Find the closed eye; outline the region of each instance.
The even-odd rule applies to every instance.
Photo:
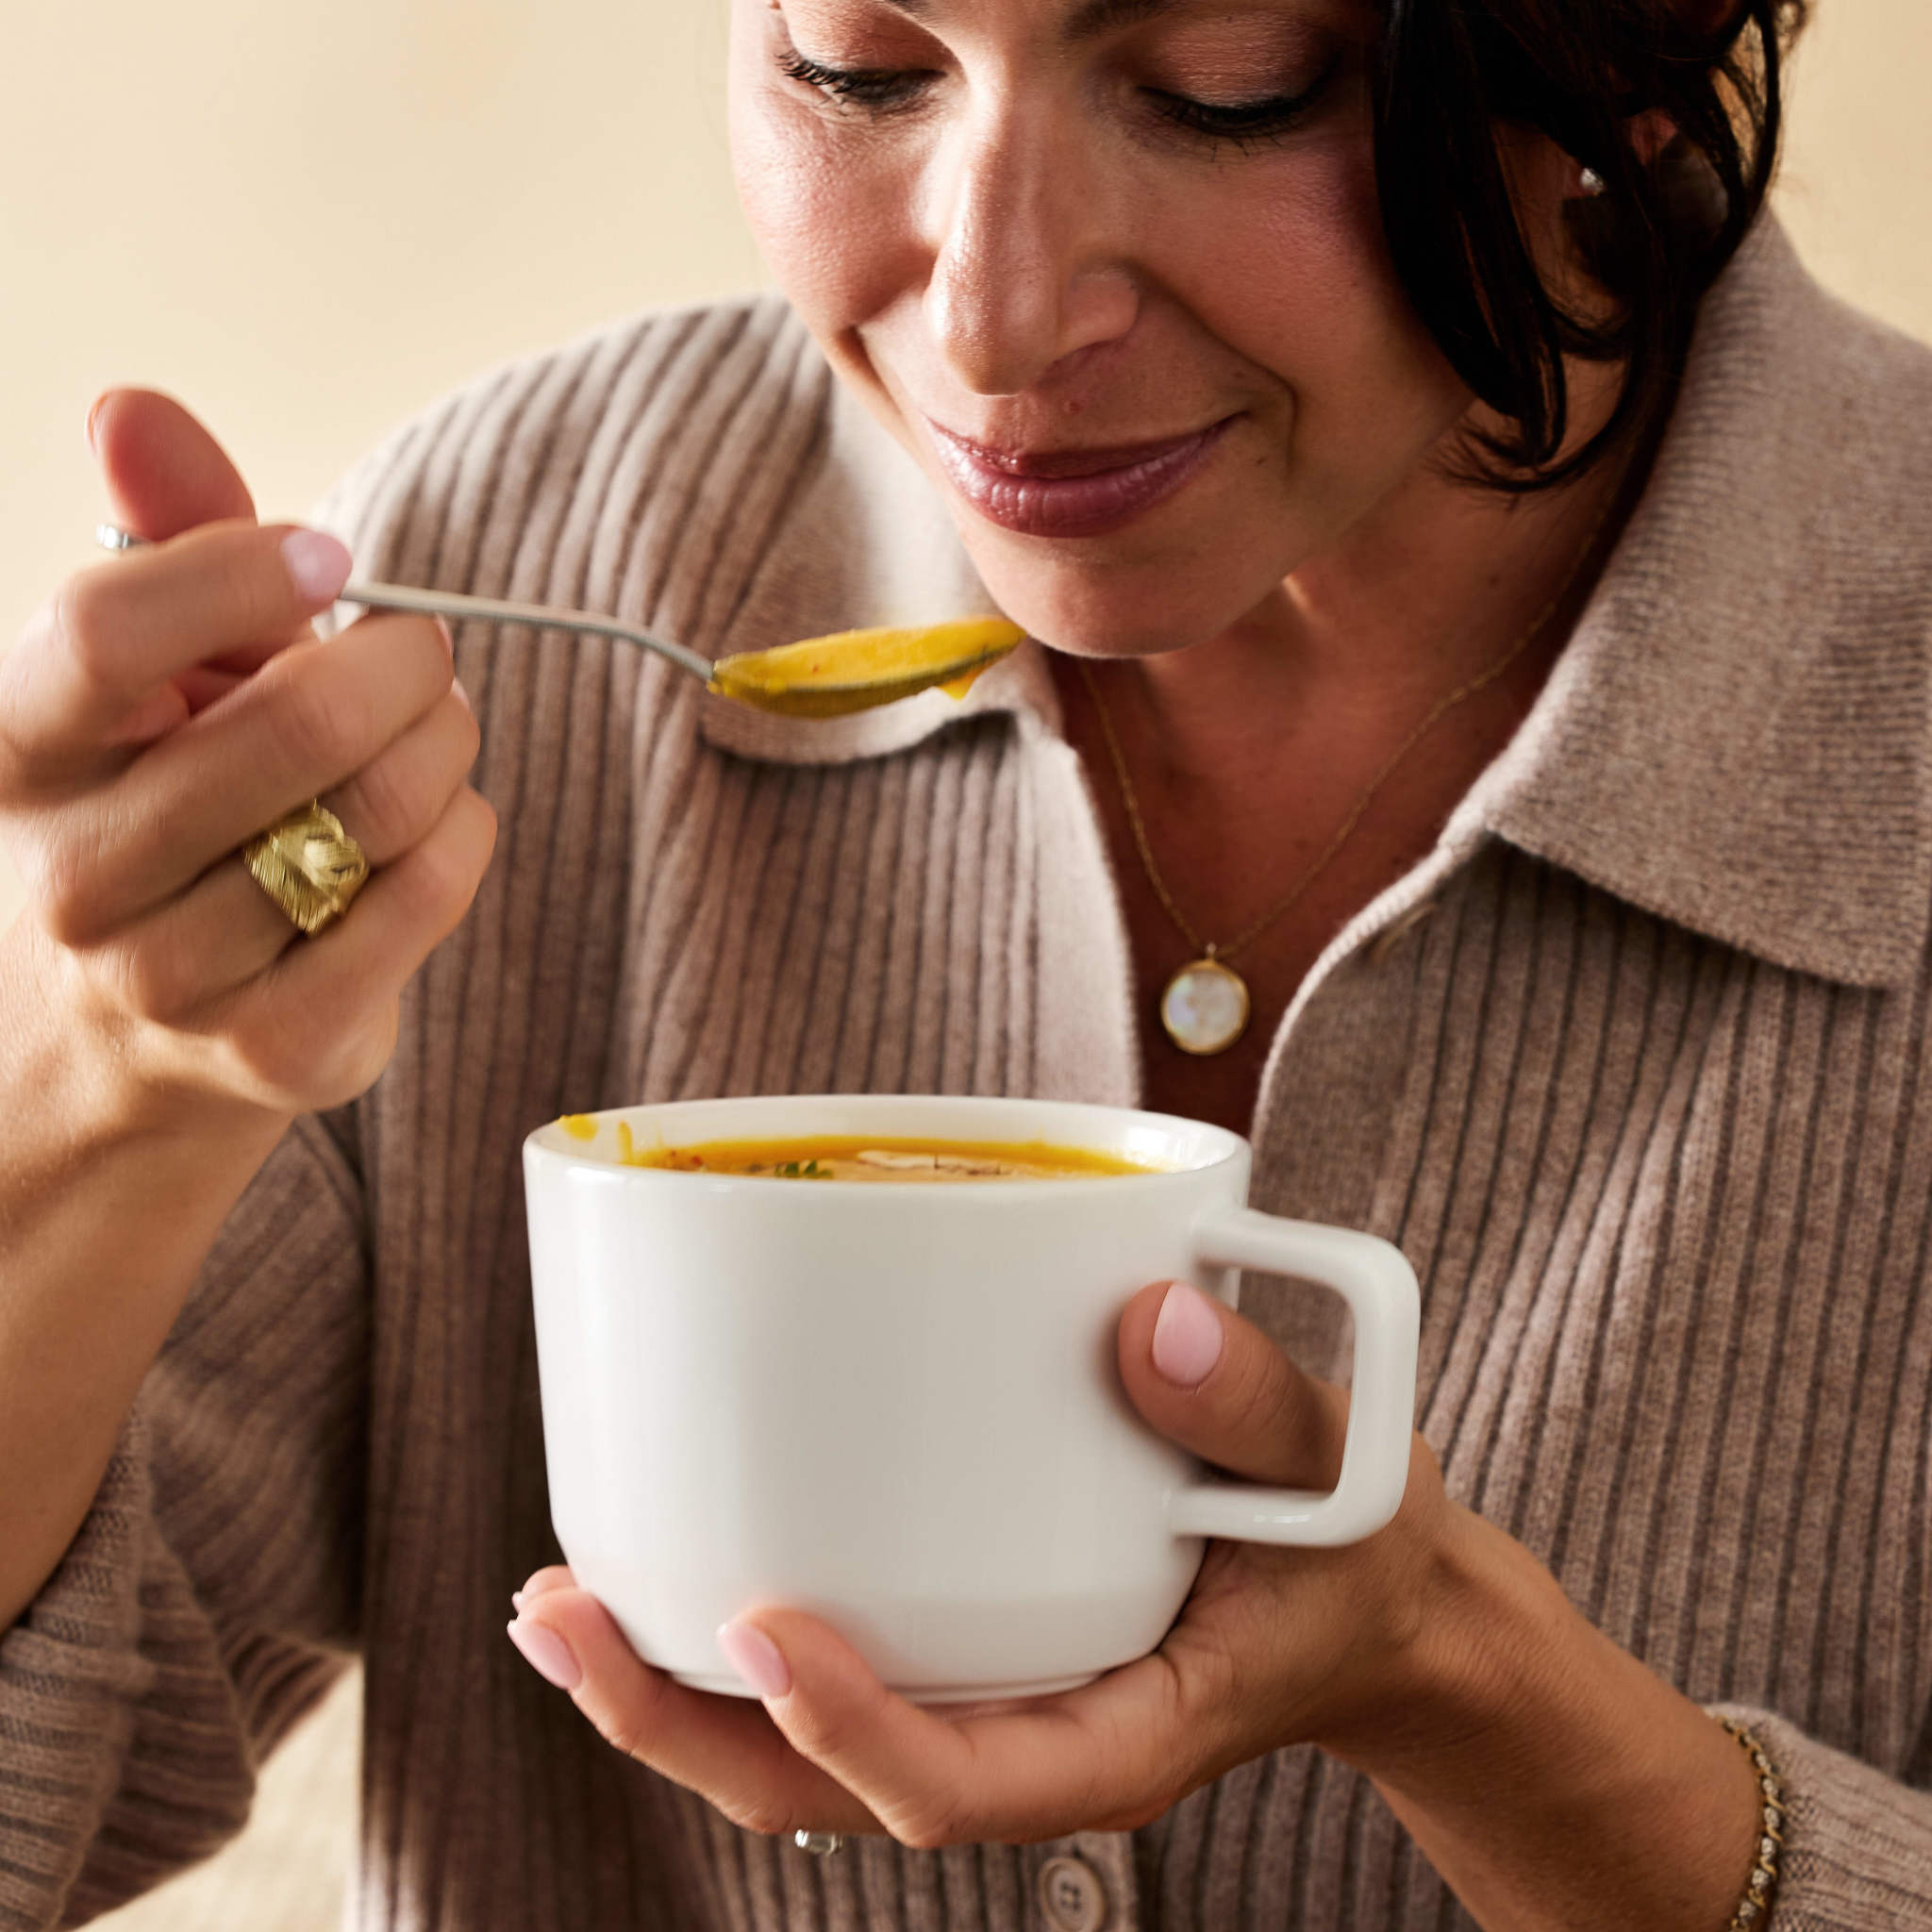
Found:
[[[933,77],[932,74],[916,71],[844,69],[826,66],[793,51],[780,59],[780,68],[786,76],[831,99],[879,111],[908,106],[918,99]]]
[[[1171,125],[1213,141],[1224,141],[1244,146],[1279,139],[1305,118],[1327,88],[1339,65],[1334,59],[1312,85],[1297,93],[1270,96],[1244,103],[1218,104],[1155,88],[1143,91],[1158,114]]]

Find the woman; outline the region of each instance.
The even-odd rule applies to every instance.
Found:
[[[81,1919],[209,1848],[242,1821],[257,1759],[358,1648],[368,1678],[362,1926],[1725,1926],[1932,1924],[1926,1543],[1925,756],[1927,357],[1825,301],[1758,214],[1775,140],[1781,7],[1519,0],[736,0],[732,130],[744,199],[787,298],[645,319],[491,377],[423,418],[350,477],[327,512],[369,575],[625,612],[711,651],[995,602],[1039,639],[972,693],[820,725],[732,711],[616,646],[465,632],[390,615],[313,639],[349,562],[326,538],[255,528],[246,491],[204,432],[160,398],[111,393],[92,424],[118,521],[156,546],[73,579],[4,667],[5,821],[38,903],[7,944],[6,1319],[0,1325],[0,1914],[31,1927]],[[1032,1709],[936,1718],[886,1697],[829,1631],[762,1611],[721,1640],[764,1707],[680,1691],[642,1667],[565,1572],[540,1567],[504,1644],[499,1596],[550,1552],[514,1168],[522,1132],[558,1111],[691,1093],[843,1088],[1026,1091],[1171,1108],[1253,1132],[1258,1205],[1389,1235],[1424,1282],[1421,1425],[1402,1516],[1361,1547],[1315,1555],[1218,1546],[1159,1657]],[[1333,1477],[1343,1338],[1291,1290],[1257,1283],[1241,1318],[1158,1282],[1123,1318],[1121,1374],[1148,1423],[1217,1464],[1279,1483]],[[233,855],[257,830],[320,793],[375,867],[346,918],[301,941]]]

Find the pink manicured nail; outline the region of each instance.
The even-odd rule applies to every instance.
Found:
[[[1169,1381],[1187,1389],[1197,1388],[1213,1369],[1222,1353],[1224,1335],[1219,1310],[1205,1295],[1186,1283],[1176,1282],[1170,1286],[1162,1303],[1151,1343],[1155,1368]]]
[[[454,694],[466,710],[475,716],[474,706],[465,687],[460,679],[453,679],[451,688]]]
[[[441,634],[447,654],[454,659],[454,637],[452,628],[447,621],[439,616],[433,619]]]
[[[309,605],[324,606],[335,600],[348,580],[354,563],[349,550],[336,539],[324,532],[298,528],[284,538],[281,547],[284,561],[300,600]]]
[[[91,408],[87,416],[85,429],[88,445],[91,452],[97,454],[96,425],[99,415],[107,398],[105,392],[101,397],[97,398]]]
[[[508,1635],[531,1666],[553,1686],[566,1691],[574,1690],[582,1680],[582,1671],[567,1642],[549,1627],[519,1618],[507,1625]]]
[[[729,1664],[760,1699],[781,1698],[790,1691],[791,1681],[788,1665],[773,1641],[756,1627],[732,1622],[720,1627],[716,1639]]]

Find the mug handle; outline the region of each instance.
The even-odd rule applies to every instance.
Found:
[[[1249,1484],[1208,1482],[1177,1491],[1170,1500],[1167,1521],[1176,1534],[1292,1545],[1340,1545],[1368,1537],[1391,1522],[1403,1499],[1409,1465],[1419,1332],[1419,1291],[1415,1273],[1398,1248],[1372,1235],[1229,1208],[1206,1214],[1194,1230],[1194,1258],[1206,1266],[1245,1268],[1311,1279],[1341,1292],[1352,1310],[1355,1326],[1354,1374],[1341,1469],[1335,1490],[1326,1493],[1264,1489]]]

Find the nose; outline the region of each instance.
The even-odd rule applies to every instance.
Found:
[[[1074,130],[1043,111],[1028,121],[1009,111],[958,131],[941,148],[932,182],[932,257],[924,305],[928,327],[955,375],[975,394],[1012,395],[1033,387],[1082,352],[1126,336],[1138,316],[1139,291],[1109,232],[1110,198]]]

